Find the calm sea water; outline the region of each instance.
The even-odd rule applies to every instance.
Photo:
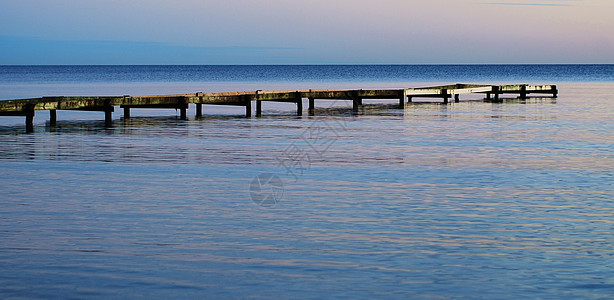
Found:
[[[181,121],[174,110],[132,110],[133,119],[123,121],[117,108],[114,127],[105,129],[102,112],[59,112],[57,128],[46,127],[47,114],[37,113],[34,134],[24,134],[23,117],[0,117],[0,298],[408,298],[614,298],[614,66],[534,66],[102,66],[0,67],[0,99],[57,95],[132,95],[206,91],[302,88],[397,88],[455,82],[559,84],[560,97],[485,103],[478,98],[456,104],[418,103],[396,109],[394,101],[372,101],[356,115],[345,101],[317,101],[316,116],[295,117],[294,105],[264,103],[262,118],[243,118],[244,108],[205,105],[204,118]]]

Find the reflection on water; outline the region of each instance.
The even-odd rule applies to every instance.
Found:
[[[611,119],[612,86],[569,85],[557,100],[535,99],[498,104],[477,102],[443,105],[435,103],[409,104],[403,110],[388,106],[369,106],[354,116],[349,105],[319,110],[315,116],[294,117],[290,110],[269,107],[262,118],[211,115],[185,122],[174,117],[145,117],[115,121],[113,128],[105,128],[102,120],[59,120],[56,129],[38,125],[34,134],[21,134],[22,126],[0,127],[0,296],[58,297],[139,297],[310,298],[337,297],[360,298],[450,298],[454,297],[495,298],[514,296],[533,298],[605,298],[614,295],[612,276],[614,248],[614,124]],[[274,207],[259,207],[250,198],[250,183],[262,173],[279,175],[283,182],[283,198]]]

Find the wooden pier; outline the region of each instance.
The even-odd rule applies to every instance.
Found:
[[[405,106],[406,102],[412,102],[416,98],[440,98],[447,104],[452,98],[456,104],[460,101],[460,95],[467,94],[485,94],[484,101],[502,102],[504,94],[517,94],[521,100],[532,94],[548,95],[552,97],[557,97],[558,91],[555,85],[529,85],[525,84],[511,85],[480,85],[458,84],[452,85],[405,89],[357,90],[321,90],[257,91],[210,93],[146,96],[110,96],[46,97],[0,101],[0,116],[26,116],[26,132],[33,132],[33,119],[36,111],[48,110],[50,113],[49,126],[56,126],[57,119],[56,110],[80,110],[105,112],[105,125],[112,126],[112,115],[118,105],[122,109],[124,119],[130,119],[130,110],[134,108],[168,108],[180,110],[180,119],[187,119],[187,110],[190,104],[196,104],[196,117],[202,116],[202,108],[204,104],[213,105],[223,105],[244,106],[247,118],[252,116],[252,102],[256,104],[256,116],[262,116],[262,101],[269,101],[296,103],[298,116],[303,114],[303,99],[309,99],[308,113],[313,116],[315,109],[315,100],[348,100],[353,102],[353,108],[356,112],[363,104],[363,99],[397,99],[401,108]]]

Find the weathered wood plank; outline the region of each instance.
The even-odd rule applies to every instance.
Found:
[[[472,87],[455,89],[449,90],[450,93],[455,95],[458,94],[465,94],[478,93],[491,92],[492,90],[492,86],[483,86],[479,87]]]
[[[554,89],[555,91],[557,86],[553,85],[503,85],[504,86],[500,86],[500,92],[503,93],[520,93],[520,90],[521,92],[523,86],[527,87],[526,88],[526,91],[530,93],[537,93],[541,92],[546,93],[552,93]]]
[[[357,92],[357,96],[364,99],[398,99],[399,97],[403,97],[405,94],[405,89],[391,89],[387,90],[358,90]]]
[[[442,91],[442,89],[409,89],[404,93],[408,96],[413,96],[411,97],[420,96],[430,96],[428,95],[441,97]]]
[[[6,100],[0,101],[0,112],[7,112],[5,113],[14,112],[21,112],[24,110],[25,106],[31,103],[37,104],[42,98],[30,98],[26,99]]]

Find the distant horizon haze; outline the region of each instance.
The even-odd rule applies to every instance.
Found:
[[[0,11],[0,65],[269,65],[334,64],[614,64],[614,18],[609,17],[614,9],[614,0],[448,0],[418,1],[380,0],[292,1],[268,0],[256,1],[178,0],[171,3],[160,0],[105,0],[80,1],[74,0],[25,0],[2,3]]]

